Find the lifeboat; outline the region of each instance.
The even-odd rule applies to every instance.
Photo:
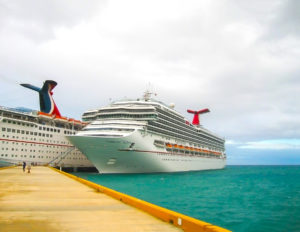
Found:
[[[53,117],[53,115],[39,111],[38,114],[39,117],[43,118],[52,119]]]
[[[166,143],[166,147],[171,148],[172,148],[172,145],[170,143]]]
[[[80,120],[76,120],[72,118],[69,118],[68,121],[69,122],[73,124],[77,124],[81,125],[82,123]]]
[[[54,120],[57,121],[64,122],[68,122],[68,118],[66,117],[59,116],[55,116]]]

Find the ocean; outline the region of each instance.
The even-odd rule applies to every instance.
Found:
[[[227,166],[226,169],[194,172],[159,174],[126,174],[102,175],[95,173],[73,173],[79,176],[99,184],[169,209],[225,228],[237,232],[300,232],[300,166]]]

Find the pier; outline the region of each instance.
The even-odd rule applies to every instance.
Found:
[[[154,205],[127,195],[115,191],[61,171],[52,168],[39,166],[37,167],[32,167],[31,173],[23,172],[22,167],[17,167],[0,169],[0,232],[11,232],[15,231],[30,232],[40,231],[49,232],[59,231],[72,232],[82,231],[86,232],[93,231],[107,231],[111,232],[124,231],[148,232],[155,231],[159,232],[168,231],[183,231],[226,232],[227,230]]]

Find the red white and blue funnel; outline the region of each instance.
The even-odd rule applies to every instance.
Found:
[[[190,110],[188,108],[187,112],[190,113],[194,114],[194,116],[192,124],[198,126],[200,125],[199,114],[207,113],[210,112],[209,109],[205,108],[207,109],[203,109],[198,111]]]
[[[54,89],[57,84],[55,81],[50,80],[46,80],[42,88],[37,87],[30,84],[21,84],[22,86],[33,90],[38,92],[39,93],[40,105],[40,110],[45,113],[56,116],[61,117],[61,115],[56,105],[52,96],[53,94],[52,90]]]

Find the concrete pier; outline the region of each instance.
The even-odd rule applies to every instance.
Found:
[[[22,167],[17,167],[0,170],[0,231],[3,232],[39,232],[37,231],[50,232],[58,231],[73,232],[82,231],[86,232],[93,231],[134,231],[138,232],[145,231],[183,231],[173,226],[137,209],[122,203],[110,197],[100,193],[84,185],[46,167],[32,167],[31,174],[23,173]]]
[[[81,231],[88,232],[100,231],[109,232],[124,232],[128,231],[137,232],[162,232],[166,231],[207,232],[228,232],[228,230],[219,227],[160,207],[127,195],[115,191],[61,171],[52,168],[44,167],[32,167],[31,173],[24,173],[21,167],[13,167],[15,168],[0,169],[0,232],[37,232],[41,231],[46,232],[53,232],[57,231],[70,232],[77,232]]]

